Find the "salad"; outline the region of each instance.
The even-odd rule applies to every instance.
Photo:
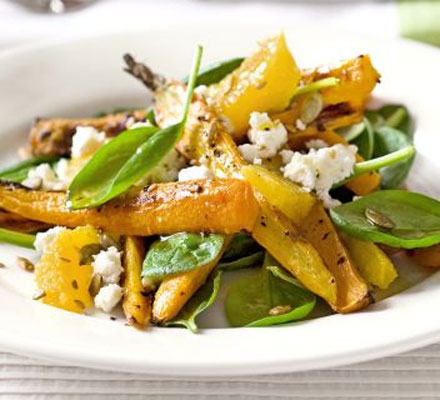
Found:
[[[281,33],[261,42],[249,58],[235,58],[201,68],[203,47],[197,46],[189,76],[182,78],[166,78],[126,53],[123,58],[127,72],[144,85],[154,98],[150,108],[121,110],[78,119],[37,119],[31,128],[25,160],[0,172],[0,241],[35,249],[40,256],[36,264],[20,256],[16,262],[35,276],[34,300],[72,312],[89,314],[97,309],[112,316],[120,306],[129,325],[143,327],[153,324],[163,326],[183,326],[196,333],[198,316],[213,306],[228,273],[229,281],[222,305],[230,326],[270,326],[311,318],[318,303],[326,303],[335,313],[351,313],[366,308],[399,277],[395,264],[396,253],[424,267],[440,267],[440,202],[406,189],[405,182],[415,159],[413,120],[405,105],[387,104],[375,110],[367,109],[368,99],[381,77],[366,54],[329,66],[299,69]]]

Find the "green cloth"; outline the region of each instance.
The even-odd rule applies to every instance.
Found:
[[[434,45],[440,46],[440,0],[398,0],[398,8],[400,31],[401,35],[408,38],[417,40]]]

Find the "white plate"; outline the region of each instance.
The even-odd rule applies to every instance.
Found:
[[[0,346],[6,350],[90,367],[159,374],[220,375],[270,373],[328,367],[371,359],[425,345],[440,338],[440,274],[433,275],[411,289],[377,304],[362,312],[350,315],[336,315],[283,327],[234,329],[206,329],[195,335],[181,329],[152,329],[142,332],[109,320],[76,315],[43,305],[29,299],[32,292],[31,276],[14,266],[14,256],[27,252],[10,246],[0,245],[0,258],[8,267],[0,270]],[[130,51],[158,70],[176,77],[187,74],[195,44],[201,42],[205,47],[204,63],[250,53],[256,41],[280,27],[228,27],[220,26],[165,29],[31,47],[4,53],[0,57],[1,164],[11,161],[18,146],[25,142],[30,122],[35,116],[59,116],[90,115],[97,110],[121,106],[145,105],[150,97],[140,84],[121,71],[121,54]],[[287,37],[298,63],[303,67],[369,52],[382,75],[382,83],[375,93],[382,99],[405,103],[417,118],[416,144],[419,156],[409,186],[436,196],[440,195],[438,164],[439,133],[437,93],[439,89],[440,53],[432,48],[405,41],[381,40],[328,30],[286,28]]]

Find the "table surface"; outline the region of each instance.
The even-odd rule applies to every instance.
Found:
[[[251,399],[268,398],[280,399],[289,398],[314,399],[427,399],[440,398],[440,343],[416,351],[361,364],[332,369],[289,374],[237,377],[208,378],[168,377],[100,371],[51,363],[0,352],[0,398],[70,399],[81,398],[124,399],[145,398],[147,394],[149,399],[206,399],[229,398]],[[190,21],[224,21],[245,19],[255,21],[279,21],[280,25],[320,20],[330,26],[389,37],[398,37],[395,5],[391,3],[347,2],[326,2],[314,3],[287,1],[256,3],[249,1],[196,1],[108,0],[101,0],[80,11],[58,16],[30,12],[18,2],[2,0],[0,4],[0,50],[50,39],[56,34],[57,38],[123,31],[129,29],[141,29],[147,23],[151,27]],[[370,27],[374,18],[374,32]]]
[[[170,377],[112,372],[107,372],[63,365],[59,365],[0,352],[0,398],[29,399],[31,394],[40,399],[82,399],[86,398],[101,399],[129,399],[144,398],[148,393],[148,399],[171,399],[192,400],[207,399],[211,400],[224,398],[255,399],[271,398],[276,399],[338,400],[351,399],[387,400],[398,399],[431,399],[440,398],[440,343],[428,347],[407,353],[365,363],[331,369],[287,374],[233,377]]]

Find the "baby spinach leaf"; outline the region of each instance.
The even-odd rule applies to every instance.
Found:
[[[412,145],[412,138],[414,131],[414,125],[411,117],[406,107],[399,105],[391,105],[383,106],[377,110],[365,112],[367,120],[370,121],[374,131],[374,145],[373,157],[380,157],[405,148]],[[414,154],[408,159],[382,169],[380,171],[382,187],[386,189],[391,189],[398,188],[405,180],[412,166],[414,159]]]
[[[373,127],[373,129],[384,125],[384,122],[385,120],[380,113],[376,110],[366,110],[364,113],[365,117],[369,120]]]
[[[365,129],[365,123],[366,122],[362,121],[358,123],[350,126],[337,129],[337,133],[343,137],[347,142],[351,142],[363,133]]]
[[[240,66],[244,60],[244,58],[234,58],[224,61],[212,64],[202,69],[198,74],[196,82],[196,86],[203,85],[208,86],[212,84],[217,83]],[[187,84],[189,79],[188,76],[183,79],[183,83]]]
[[[223,261],[219,262],[218,267],[221,270],[228,271],[232,271],[240,269],[249,268],[259,266],[261,266],[264,259],[264,251],[258,251],[258,252],[245,256],[239,258],[231,261]]]
[[[234,260],[252,254],[261,250],[261,246],[249,235],[245,233],[239,233],[233,236],[231,243],[223,255],[221,261],[227,261]]]
[[[300,286],[294,278],[280,269],[274,259],[267,252],[264,263],[262,268],[256,271],[250,271],[248,275],[233,282],[228,291],[225,304],[225,310],[228,321],[233,326],[269,326],[294,321],[306,317],[314,308],[316,301],[315,295]]]
[[[440,243],[440,202],[421,194],[402,190],[382,190],[370,194],[355,201],[341,205],[330,210],[332,221],[342,230],[348,234],[362,239],[385,244],[395,247],[408,249],[429,246]],[[367,216],[373,212],[377,214],[387,221],[391,221],[391,225],[387,228],[371,222],[371,218]]]
[[[202,55],[202,47],[198,45],[187,89],[187,95],[181,121],[174,125],[162,129],[152,126],[125,131],[97,152],[75,178],[68,189],[68,204],[71,209],[78,209],[98,206],[123,193],[150,172],[174,147],[181,135],[187,119]],[[132,138],[133,132],[136,132],[136,137]]]
[[[147,254],[143,264],[142,276],[153,278],[162,278],[171,275],[187,271],[206,265],[215,259],[219,254],[223,247],[225,239],[224,235],[214,234],[205,235],[197,233],[178,233],[155,241],[151,246]]]
[[[261,246],[249,235],[245,233],[237,233],[233,238],[229,246],[223,255],[217,267],[222,270],[229,271],[257,266],[261,266],[264,256]]]
[[[33,249],[34,247],[35,235],[18,232],[1,228],[0,229],[0,242],[4,242],[18,246]]]
[[[375,138],[374,135],[374,131],[370,122],[366,118],[363,123],[364,124],[364,128],[360,135],[359,135],[353,139],[349,140],[350,143],[356,145],[358,148],[358,153],[366,160],[371,159],[373,155]]]
[[[155,114],[153,109],[150,109],[147,114],[146,117],[146,121],[150,122],[150,124],[156,127],[158,127],[157,120],[156,122]]]
[[[375,142],[374,157],[380,157],[405,148],[412,145],[412,140],[406,135],[396,129],[385,126],[376,129],[375,134]],[[398,188],[404,181],[408,175],[415,159],[415,155],[414,154],[407,159],[383,168],[379,170],[381,177],[381,184],[383,188],[388,189]]]
[[[367,118],[368,116],[376,129],[382,126],[386,126],[397,129],[412,139],[414,132],[414,123],[408,110],[405,106],[396,104],[389,104],[383,106],[377,110],[373,112],[367,112]]]
[[[197,333],[198,329],[196,322],[196,317],[199,315],[214,303],[219,293],[222,272],[216,269],[209,277],[207,281],[193,296],[186,304],[175,319],[166,323],[165,326],[183,326],[190,330],[193,333]]]
[[[161,130],[153,127],[156,131],[146,140],[135,149],[131,156],[121,167],[118,171],[111,184],[110,190],[108,194],[99,200],[97,205],[102,204],[124,192],[137,182],[146,176],[153,168],[157,166],[160,162],[174,147],[180,137],[184,125],[182,122],[168,127]]]
[[[20,183],[27,178],[29,171],[33,168],[41,164],[46,163],[53,164],[61,158],[57,156],[42,156],[40,157],[30,158],[5,169],[0,172],[0,179],[12,182]]]
[[[68,194],[72,210],[87,207],[93,207],[104,203],[114,195],[114,186],[118,179],[120,171],[140,146],[155,134],[159,129],[155,127],[141,127],[136,129],[126,130],[98,150],[91,159],[81,170],[75,177],[69,187]]]

